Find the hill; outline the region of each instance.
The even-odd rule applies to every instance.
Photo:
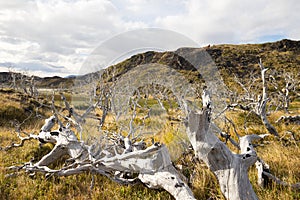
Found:
[[[205,60],[201,62],[214,62],[227,85],[233,81],[233,75],[247,80],[253,73],[257,74],[260,70],[258,66],[259,59],[261,59],[265,67],[269,68],[272,74],[277,76],[278,81],[281,85],[284,78],[281,74],[289,72],[296,77],[299,73],[300,65],[300,41],[294,41],[285,39],[277,42],[260,44],[243,44],[239,45],[223,44],[200,48],[181,48],[173,52],[155,52],[151,51],[135,55],[113,66],[106,68],[108,81],[112,80],[112,73],[115,78],[121,76],[130,70],[137,66],[146,64],[155,63],[165,65],[177,70],[181,71],[186,74],[189,80],[195,80],[202,75],[196,71],[197,66],[194,67],[189,61],[193,63],[199,56]],[[188,62],[185,58],[188,58]]]

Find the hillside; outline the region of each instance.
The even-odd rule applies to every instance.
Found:
[[[195,68],[187,61],[179,55],[183,55],[184,57],[198,54],[202,51],[206,51],[220,69],[224,69],[238,74],[242,76],[251,68],[255,67],[259,60],[260,57],[266,66],[281,71],[285,70],[289,71],[298,70],[300,66],[300,41],[294,41],[285,39],[277,42],[260,44],[251,44],[231,45],[229,44],[215,45],[203,48],[181,48],[173,52],[155,52],[151,51],[135,55],[128,59],[116,65],[117,71],[117,76],[127,72],[129,70],[135,66],[150,63],[156,63],[168,65],[175,69],[182,70],[195,70]]]
[[[107,67],[107,77],[108,81],[112,80],[112,75],[113,73],[115,78],[121,76],[130,70],[137,66],[146,64],[155,63],[164,65],[180,71],[184,74],[189,81],[198,80],[198,77],[201,77],[201,72],[199,73],[192,64],[185,59],[186,58],[195,63],[199,57],[202,59],[201,63],[208,64],[213,61],[217,67],[224,80],[227,85],[232,85],[234,75],[247,81],[250,75],[259,74],[260,70],[258,66],[259,59],[262,59],[264,66],[270,69],[269,73],[276,76],[278,83],[282,85],[284,80],[283,73],[290,72],[295,78],[299,74],[300,64],[300,41],[294,41],[285,39],[277,42],[260,44],[249,44],[233,45],[227,44],[217,45],[201,48],[181,48],[173,52],[155,52],[151,51],[135,55],[128,59],[113,66]]]
[[[257,63],[259,58],[260,58],[264,61],[265,65],[273,68],[278,69],[298,68],[300,64],[300,41],[284,40],[272,43],[256,44],[232,45],[228,45],[226,44],[213,46],[209,48],[206,48],[206,50],[212,57],[218,66],[231,69],[240,68],[247,70],[247,67],[250,67]]]
[[[282,71],[298,72],[300,65],[300,41],[284,40],[272,43],[256,44],[234,45],[216,45],[206,49],[209,54],[210,54],[215,62],[220,68],[224,69],[228,72],[232,72],[237,74],[241,76],[247,75],[247,71],[248,71],[252,68],[256,68],[259,58],[261,58],[265,66],[276,70],[281,73]]]

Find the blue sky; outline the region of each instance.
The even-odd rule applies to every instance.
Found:
[[[22,71],[42,76],[78,74],[83,64],[92,52],[104,42],[119,34],[129,31],[152,27],[174,31],[187,37],[194,41],[200,46],[211,44],[231,43],[235,44],[248,43],[258,43],[274,41],[286,38],[299,40],[300,36],[300,3],[296,0],[221,0],[169,0],[163,1],[155,0],[46,0],[12,0],[0,2],[0,71],[6,71],[9,66],[11,70]]]

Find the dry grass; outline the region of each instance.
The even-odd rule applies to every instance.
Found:
[[[279,141],[272,141],[271,143],[266,145],[262,147],[257,148],[258,155],[266,162],[270,165],[271,171],[272,173],[282,180],[288,183],[295,183],[300,182],[300,171],[299,173],[300,165],[300,152],[299,143],[297,146],[293,145],[285,146]],[[257,186],[256,182],[256,172],[255,167],[252,167],[249,174],[253,184],[254,188],[257,192],[258,196],[262,199],[291,199],[289,200],[296,199],[300,199],[300,194],[297,190],[287,187],[278,186],[273,183],[268,186],[268,187],[263,189]]]
[[[131,186],[121,185],[114,182],[102,176],[95,176],[95,185],[93,189],[89,188],[91,183],[92,175],[88,173],[69,177],[53,177],[46,179],[43,175],[39,174],[32,178],[25,172],[21,172],[16,176],[8,178],[4,176],[10,172],[6,170],[6,167],[23,163],[33,158],[37,159],[46,153],[51,150],[51,145],[39,149],[37,141],[30,141],[23,147],[11,150],[7,152],[0,151],[0,199],[100,199],[173,199],[166,191],[149,189],[142,185]],[[181,173],[187,177],[190,185],[197,199],[224,199],[221,193],[216,179],[213,175],[202,162],[195,162],[191,154],[185,154],[181,156],[186,144],[186,138],[182,124],[173,122],[168,119],[164,112],[162,116],[156,115],[148,120],[146,129],[161,129],[152,136],[157,140],[166,144],[170,151],[172,158],[177,166],[181,165]],[[298,143],[288,141],[289,136],[287,135],[280,140],[272,137],[267,138],[265,142],[257,142],[264,145],[257,147],[257,152],[260,157],[269,164],[273,174],[285,181],[289,183],[293,183],[300,182],[300,147]],[[265,188],[260,188],[256,182],[256,170],[254,165],[249,172],[249,176],[259,199],[271,199],[278,200],[285,199],[289,200],[296,199],[300,199],[300,192],[287,187],[283,187],[272,184]],[[234,111],[227,115],[233,120],[241,134],[260,133],[264,133],[267,131],[258,123],[253,123],[258,121],[251,115],[248,130],[243,129],[244,114]],[[21,99],[15,94],[4,94],[0,101],[3,105],[0,111],[6,110],[9,106],[17,109],[10,112],[4,112],[5,116],[10,115],[13,117],[18,115],[19,109],[23,109],[19,102]],[[2,125],[0,133],[0,146],[2,147],[18,140],[11,126],[6,126]],[[294,132],[298,141],[300,138],[300,125],[274,124],[282,137],[288,129]],[[33,121],[29,120],[24,126],[27,131],[39,130],[43,119]],[[90,133],[92,136],[97,133],[96,124],[95,120],[90,120],[84,129],[84,133]],[[270,114],[269,118],[272,124],[284,113],[278,112]],[[106,119],[112,123],[106,123],[107,129],[116,128],[117,124],[111,122],[115,119],[111,116]],[[299,102],[292,103],[292,108],[299,108]],[[49,111],[42,109],[44,115],[50,115]],[[299,109],[293,109],[294,114],[300,114]],[[128,123],[128,119],[124,119],[121,123]],[[141,116],[145,113],[141,112]]]

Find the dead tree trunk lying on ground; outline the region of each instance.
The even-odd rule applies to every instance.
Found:
[[[97,174],[102,174],[117,182],[127,184],[133,184],[139,181],[143,182],[150,188],[162,188],[166,190],[177,199],[195,199],[188,185],[181,180],[180,176],[172,164],[168,151],[166,146],[155,143],[146,148],[144,142],[137,142],[132,144],[129,138],[125,138],[115,135],[117,139],[123,141],[126,145],[114,146],[109,149],[101,149],[95,153],[95,146],[86,145],[78,140],[75,134],[68,125],[66,127],[62,126],[57,130],[51,131],[55,123],[55,115],[47,119],[41,131],[38,135],[32,134],[25,137],[20,136],[21,144],[13,144],[5,148],[6,151],[14,147],[18,147],[22,146],[26,140],[36,139],[43,143],[49,142],[55,144],[54,149],[35,163],[29,162],[21,166],[13,166],[8,169],[15,170],[24,170],[32,173],[37,172],[42,172],[49,176],[53,175],[60,176],[66,176],[83,173],[88,171]],[[58,170],[50,169],[48,165],[65,155],[71,156],[67,161],[72,163],[71,164]],[[127,151],[129,147],[132,151]]]

